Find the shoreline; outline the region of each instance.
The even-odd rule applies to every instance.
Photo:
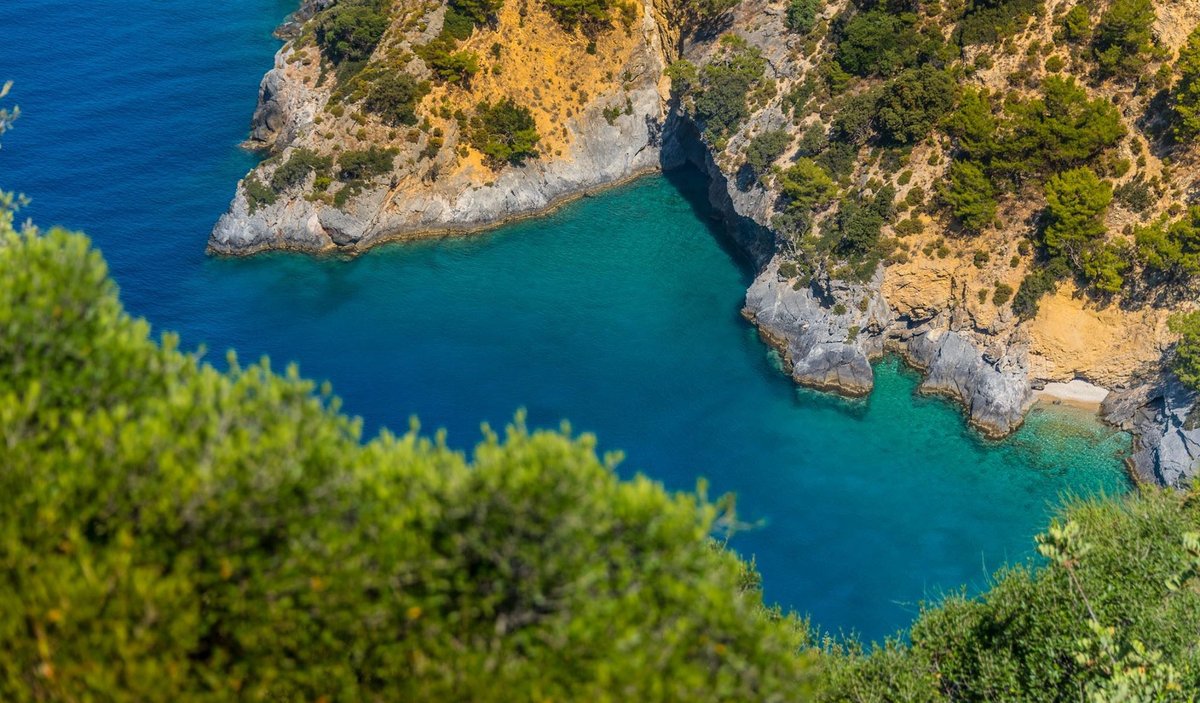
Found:
[[[1046,383],[1043,388],[1034,390],[1035,402],[1046,404],[1072,407],[1076,409],[1085,410],[1100,416],[1103,403],[1110,393],[1108,389],[1095,385],[1081,379],[1075,379],[1065,383],[1059,382]]]
[[[377,247],[389,244],[419,241],[470,237],[487,233],[506,226],[547,216],[563,207],[579,200],[599,195],[630,184],[642,178],[672,170],[658,166],[636,170],[618,179],[592,186],[565,192],[553,198],[546,204],[536,209],[477,224],[454,227],[437,227],[399,231],[371,237],[364,245],[355,244],[347,246],[334,245],[318,249],[284,244],[277,245],[273,242],[236,250],[222,249],[213,246],[211,236],[205,248],[205,255],[220,258],[242,258],[270,252],[283,252],[300,253],[315,256],[340,256],[357,257]]]

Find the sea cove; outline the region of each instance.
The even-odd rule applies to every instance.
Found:
[[[651,177],[536,219],[473,238],[386,247],[350,261],[277,255],[244,260],[207,259],[204,239],[253,157],[237,149],[253,109],[256,86],[277,45],[269,32],[293,2],[217,2],[169,8],[159,3],[68,5],[37,0],[0,8],[0,21],[25,42],[0,48],[0,78],[13,78],[25,115],[0,152],[4,188],[22,190],[35,200],[26,213],[39,222],[86,230],[108,257],[127,306],[159,329],[179,331],[185,348],[205,344],[214,360],[233,347],[247,360],[268,353],[278,366],[295,360],[306,375],[328,380],[369,428],[403,428],[415,414],[427,429],[445,427],[452,445],[469,446],[482,421],[500,425],[524,406],[533,425],[554,425],[564,418],[599,436],[601,447],[625,451],[624,473],[643,472],[676,489],[692,488],[704,476],[712,493],[736,492],[743,519],[763,523],[733,541],[764,573],[767,599],[808,613],[824,628],[881,637],[910,622],[918,601],[964,583],[982,585],[995,566],[1032,555],[1032,538],[1062,495],[1125,491],[1120,458],[1129,440],[1084,416],[1052,408],[1036,409],[1020,432],[1001,442],[985,442],[965,427],[959,409],[941,400],[913,396],[917,378],[890,359],[876,367],[876,390],[865,401],[849,402],[794,388],[738,311],[751,273],[711,217],[698,173]]]

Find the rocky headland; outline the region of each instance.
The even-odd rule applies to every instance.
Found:
[[[339,74],[320,44],[318,28],[333,0],[309,0],[283,29],[287,41],[263,81],[249,144],[271,155],[243,181],[209,240],[210,253],[239,256],[269,250],[357,253],[382,242],[473,231],[544,212],[564,201],[650,172],[691,163],[709,175],[711,201],[723,215],[730,234],[758,269],[743,308],[798,384],[852,396],[868,395],[873,387],[872,361],[885,353],[897,353],[924,374],[921,390],[960,401],[971,424],[991,438],[1015,431],[1045,384],[1082,380],[1110,390],[1101,414],[1136,437],[1130,472],[1140,480],[1179,487],[1200,472],[1200,421],[1192,418],[1197,397],[1165,369],[1175,340],[1166,323],[1171,313],[1195,308],[1192,298],[1130,285],[1101,295],[1070,276],[1017,309],[1016,302],[1046,259],[1039,246],[1044,201],[1030,189],[996,194],[998,206],[990,221],[968,233],[939,201],[964,142],[940,113],[920,136],[906,137],[879,112],[888,94],[911,100],[894,79],[868,69],[839,97],[826,86],[849,79],[832,61],[847,40],[847,18],[869,11],[846,3],[814,4],[807,31],[796,29],[795,3],[745,0],[708,15],[660,0],[615,5],[608,23],[572,27],[540,2],[506,2],[456,46],[480,64],[467,80],[450,80],[425,49],[445,35],[451,4],[388,4],[391,20],[360,75],[376,64],[425,82],[411,120],[387,121],[367,110],[371,92]],[[1163,94],[1115,78],[1081,81],[1087,69],[1062,42],[1062,21],[1071,4],[1051,0],[991,46],[972,45],[928,8],[919,21],[959,40],[959,55],[943,69],[969,90],[1007,92],[1009,104],[1032,104],[1044,82],[1066,66],[1081,76],[1080,92],[1115,103],[1119,134],[1091,156],[1119,190],[1153,183],[1139,200],[1116,198],[1102,216],[1112,241],[1132,240],[1137,227],[1173,213],[1196,189],[1191,146],[1167,143],[1152,111]],[[482,148],[471,112],[506,99],[528,111],[539,135],[536,156],[501,162]],[[1168,68],[1200,16],[1200,4],[1159,5],[1153,25],[1157,61]],[[850,229],[843,214],[885,200],[869,253],[848,253],[823,242]],[[704,91],[728,75],[718,71],[753,73],[741,111],[730,119],[708,107]],[[802,208],[791,170],[816,162],[833,177],[821,189],[840,194]],[[334,191],[345,155],[385,147],[392,158],[385,169],[352,179]],[[868,136],[851,138],[847,105],[873,90],[883,92],[860,128]],[[317,164],[294,178],[278,178],[298,153]],[[829,155],[837,147],[847,154],[839,167]]]

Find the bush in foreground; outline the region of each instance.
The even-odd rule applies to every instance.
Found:
[[[762,606],[752,570],[710,539],[728,513],[699,494],[670,494],[648,479],[619,480],[590,437],[525,429],[519,420],[501,437],[489,432],[469,457],[411,431],[361,442],[359,423],[339,413],[337,401],[289,368],[282,376],[263,363],[222,372],[177,349],[174,336],[154,344],[147,325],[124,314],[102,260],[83,237],[56,231],[40,236],[4,229],[0,250],[0,505],[0,700],[63,700],[794,700],[801,695],[803,625]]]
[[[174,336],[152,342],[147,325],[124,314],[100,255],[78,234],[13,232],[11,214],[0,210],[0,440],[0,696],[5,701],[499,700],[862,701],[1183,701],[1200,688],[1200,492],[1147,491],[1132,498],[1075,503],[1038,543],[1047,564],[1005,568],[981,597],[957,595],[923,608],[909,635],[868,651],[852,642],[825,640],[817,656],[800,620],[763,607],[754,570],[711,539],[733,515],[701,494],[670,494],[645,477],[620,481],[588,436],[526,430],[519,420],[501,437],[489,432],[469,457],[411,431],[362,442],[359,423],[339,413],[337,401],[290,369],[276,375],[266,362],[222,372],[177,349]]]

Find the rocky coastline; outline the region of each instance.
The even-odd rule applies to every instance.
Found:
[[[782,267],[788,243],[771,227],[774,195],[764,188],[740,183],[733,166],[701,136],[699,129],[678,108],[660,77],[675,46],[661,37],[661,20],[651,0],[645,0],[639,38],[622,70],[631,78],[615,90],[597,95],[562,125],[570,147],[565,154],[537,160],[487,176],[470,169],[443,174],[412,168],[373,180],[362,194],[340,207],[295,196],[266,207],[252,208],[243,185],[209,237],[208,252],[218,255],[248,255],[270,250],[355,254],[384,242],[473,232],[541,214],[568,201],[649,173],[692,163],[709,177],[711,202],[723,218],[731,236],[758,271],[746,294],[743,314],[782,357],[785,369],[797,384],[857,398],[871,393],[874,381],[871,363],[886,352],[896,353],[923,375],[920,392],[945,396],[961,404],[969,423],[987,437],[1000,439],[1018,428],[1036,399],[1034,389],[1043,383],[1069,381],[1071,376],[1047,375],[1034,368],[1029,330],[1009,313],[986,320],[966,306],[949,302],[901,304],[895,292],[905,286],[881,265],[866,282],[841,281],[822,270],[802,278]],[[1188,484],[1200,469],[1200,421],[1191,420],[1196,397],[1171,378],[1157,377],[1113,389],[1101,408],[1101,417],[1135,435],[1135,450],[1128,463],[1136,480],[1171,486]],[[249,145],[280,155],[322,139],[313,125],[329,91],[306,82],[288,42],[262,83]],[[732,20],[753,45],[761,47],[773,79],[788,80],[805,67],[786,60],[790,41],[776,10],[761,0],[748,0],[736,9]],[[751,133],[784,125],[786,118],[776,105],[755,112],[723,151],[738,149]],[[714,49],[713,36],[681,40],[678,54],[698,62]],[[319,8],[323,0],[309,0],[280,33],[293,38],[304,20]],[[605,111],[617,99],[628,107],[615,120]]]

